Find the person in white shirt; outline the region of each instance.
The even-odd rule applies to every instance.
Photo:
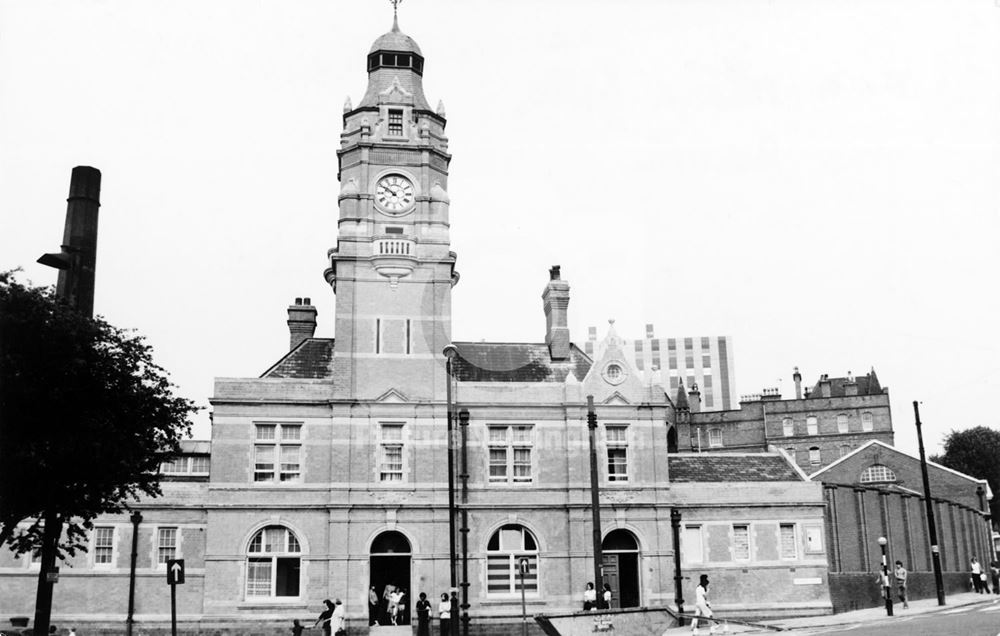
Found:
[[[695,611],[696,615],[708,618],[712,617],[713,615],[708,598],[709,580],[707,575],[703,574],[700,577],[700,581],[695,591],[696,600],[695,601]],[[692,633],[698,634],[698,618],[692,619]],[[709,633],[712,634],[716,633],[716,623],[713,621],[709,623],[710,630]]]
[[[451,614],[451,604],[447,593],[441,593],[441,600],[438,607],[440,624],[440,634],[443,636],[448,636],[451,632],[450,624]]]
[[[593,582],[587,582],[583,597],[583,611],[591,611],[596,609],[596,601],[597,597],[595,588]]]
[[[335,608],[332,615],[331,622],[331,626],[334,636],[346,635],[345,623],[346,615],[346,610],[341,600],[339,598],[335,600]]]

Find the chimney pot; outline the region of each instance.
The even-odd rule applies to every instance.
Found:
[[[550,275],[550,280],[560,280],[560,275],[561,265],[554,265],[549,269]]]
[[[311,298],[307,297],[305,297],[303,303],[303,304],[307,305],[311,305]]]

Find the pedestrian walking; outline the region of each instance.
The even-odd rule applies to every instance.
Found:
[[[335,608],[334,603],[329,599],[327,599],[322,602],[325,604],[326,608],[319,616],[314,624],[313,628],[322,627],[324,636],[329,636],[332,634],[331,629],[331,623]]]
[[[430,621],[431,605],[425,593],[421,592],[415,607],[418,621],[417,636],[430,636]]]
[[[441,636],[448,636],[451,632],[450,628],[451,620],[451,603],[447,593],[442,593],[438,608],[439,615],[440,631]]]
[[[990,565],[991,579],[992,577],[993,590],[995,594],[1000,594],[1000,564],[997,560],[993,560]]]
[[[899,559],[895,563],[894,575],[896,579],[899,601],[901,602],[904,609],[908,609],[907,588],[907,584],[908,572]]]
[[[593,582],[588,582],[583,593],[583,611],[592,611],[596,609],[597,594]]]
[[[379,596],[374,585],[372,585],[369,590],[368,599],[369,627],[376,624],[378,616],[379,602]]]
[[[346,609],[339,598],[335,600],[335,609],[334,609],[331,621],[331,627],[334,636],[346,636],[347,633],[345,625],[346,621]]]
[[[709,579],[706,574],[702,574],[698,585],[695,591],[695,612],[697,617],[711,618],[713,615],[708,597],[709,585]],[[707,621],[709,624],[709,634],[715,634],[717,627],[715,621]],[[698,634],[698,618],[692,619],[692,634]]]
[[[971,576],[973,581],[974,591],[977,593],[983,593],[982,568],[976,557],[972,557],[970,561]]]
[[[302,636],[303,632],[305,628],[300,624],[300,619],[293,619],[293,625],[291,630],[294,636]],[[75,632],[71,632],[71,634],[75,634]]]

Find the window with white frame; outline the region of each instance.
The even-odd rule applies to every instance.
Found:
[[[732,527],[732,543],[731,547],[732,557],[734,561],[748,561],[750,558],[750,540],[749,525],[743,524],[734,524]]]
[[[713,428],[709,430],[709,445],[712,447],[719,447],[723,446],[722,432],[722,428]]]
[[[794,424],[792,418],[787,417],[782,419],[782,432],[784,436],[794,436]]]
[[[531,483],[533,479],[532,472],[533,429],[531,425],[518,424],[512,425],[500,425],[492,424],[488,427],[488,480],[492,483]]]
[[[809,458],[810,464],[816,465],[821,463],[821,452],[819,447],[814,446],[809,449]]]
[[[861,413],[861,420],[862,430],[865,432],[869,432],[873,431],[873,417],[872,413],[868,412]]]
[[[798,559],[798,554],[796,532],[796,528],[795,524],[779,524],[779,539],[780,555],[782,559]]]
[[[256,423],[255,428],[256,433],[254,449],[254,482],[299,482],[301,477],[301,424],[281,423]]]
[[[876,464],[868,467],[860,474],[860,483],[868,483],[891,482],[896,481],[896,476],[890,468],[884,465]]]
[[[608,463],[608,481],[628,481],[628,426],[608,424],[606,428],[606,440]]]
[[[210,457],[207,455],[189,455],[182,456],[170,462],[161,463],[160,472],[165,475],[208,475],[210,467]]]
[[[521,593],[521,577],[519,571],[520,559],[527,559],[529,566],[528,573],[524,577],[524,592],[528,595],[538,595],[539,566],[537,542],[531,532],[522,526],[513,524],[503,526],[492,535],[487,546],[487,594],[493,596],[515,595]]]
[[[95,565],[111,565],[113,562],[114,550],[114,528],[106,526],[96,526],[93,532],[93,561]]]
[[[272,597],[299,597],[301,561],[302,550],[299,541],[289,529],[283,526],[273,525],[259,530],[249,542],[247,558],[246,597],[251,598]]]
[[[157,563],[164,564],[169,560],[177,558],[177,549],[178,529],[175,527],[159,527],[157,531]]]
[[[681,555],[684,562],[690,564],[701,563],[705,562],[704,549],[703,530],[701,525],[685,525],[683,531],[681,543]]]
[[[404,424],[397,422],[390,423],[382,423],[380,427],[379,474],[379,480],[383,482],[399,482],[404,480]]]
[[[845,433],[849,432],[849,427],[848,416],[845,414],[838,414],[836,419],[837,423],[837,427],[838,433]]]
[[[818,420],[816,416],[809,415],[806,419],[807,435],[818,435]]]

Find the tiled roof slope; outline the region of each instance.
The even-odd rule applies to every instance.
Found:
[[[311,338],[303,341],[299,346],[292,350],[274,365],[262,374],[261,378],[316,379],[332,378],[332,366],[334,354],[334,339],[320,338]]]
[[[854,380],[857,385],[857,395],[873,395],[882,394],[883,390],[873,369],[870,373],[862,376],[856,376]],[[830,397],[845,397],[846,393],[843,386],[851,381],[846,377],[838,377],[836,378],[828,378],[830,385]],[[818,398],[822,397],[821,390],[821,383],[817,382],[812,389],[809,396],[811,398]]]
[[[805,481],[785,458],[776,454],[765,454],[728,455],[709,453],[701,454],[672,454],[668,456],[670,481],[676,482],[749,482]]]
[[[576,345],[571,345],[569,359],[562,361],[552,361],[547,344],[501,343],[480,343],[460,342],[455,344],[459,354],[453,365],[453,372],[458,381],[469,382],[564,382],[571,373],[577,381],[582,381],[591,367],[591,361]]]

